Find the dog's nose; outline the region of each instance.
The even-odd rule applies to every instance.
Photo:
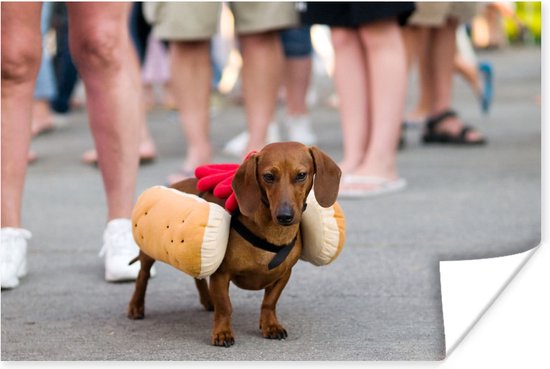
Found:
[[[289,225],[293,222],[294,218],[294,213],[291,207],[287,205],[285,205],[280,208],[278,213],[276,217],[279,224],[284,225]]]

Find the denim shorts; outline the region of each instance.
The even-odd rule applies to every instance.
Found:
[[[308,26],[301,27],[288,29],[281,31],[281,37],[284,53],[287,58],[300,58],[307,57],[311,56],[312,50],[311,38],[310,33],[310,27]]]
[[[56,95],[57,87],[51,55],[50,57],[47,52],[44,44],[42,47],[42,58],[33,96],[36,99],[52,100]],[[46,1],[43,5],[41,12],[41,31],[43,39],[49,28],[53,8],[53,4]]]

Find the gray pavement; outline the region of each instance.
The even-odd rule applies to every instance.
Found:
[[[80,154],[92,145],[84,112],[73,114],[71,123],[32,142],[40,159],[30,167],[25,192],[23,222],[33,233],[28,256],[30,272],[17,289],[1,293],[2,360],[441,360],[445,353],[438,270],[439,260],[502,256],[527,250],[539,244],[541,223],[541,112],[535,98],[541,94],[541,54],[538,48],[512,48],[479,54],[480,58],[493,62],[495,73],[495,101],[490,115],[483,118],[473,95],[462,80],[456,79],[455,107],[463,117],[481,129],[489,139],[489,145],[481,148],[427,147],[419,143],[420,129],[407,130],[407,148],[399,154],[399,169],[410,185],[404,192],[385,197],[354,201],[340,200],[347,216],[348,241],[340,257],[331,265],[319,268],[300,261],[278,304],[278,316],[290,334],[285,342],[262,339],[257,328],[262,293],[231,288],[236,345],[227,350],[209,345],[212,314],[202,310],[191,278],[164,264],[157,264],[158,274],[149,284],[145,321],[132,321],[126,318],[126,308],[134,287],[132,283],[110,284],[103,281],[103,262],[98,256],[107,211],[98,169],[80,164]],[[154,111],[148,120],[159,150],[157,162],[140,169],[137,193],[163,180],[180,165],[185,146],[175,112]],[[316,78],[320,103],[311,110],[320,139],[319,146],[339,161],[342,151],[338,112],[321,103],[332,92],[329,80]],[[243,108],[218,99],[216,115],[212,122],[212,136],[216,151],[215,162],[236,161],[220,153],[225,141],[244,128]],[[408,105],[412,104],[417,91],[410,86]]]

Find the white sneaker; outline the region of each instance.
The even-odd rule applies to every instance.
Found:
[[[239,157],[245,156],[245,150],[247,146],[249,138],[249,134],[247,130],[239,134],[233,138],[224,146],[223,151],[226,154],[233,155]],[[271,122],[268,128],[267,137],[267,143],[277,142],[281,140],[279,130],[278,124],[275,122]]]
[[[312,124],[309,115],[305,114],[300,116],[290,117],[292,116],[287,116],[284,121],[285,128],[286,128],[289,140],[292,141],[300,142],[306,145],[312,145],[317,142],[317,138],[312,128]]]
[[[31,238],[31,234],[28,230],[20,228],[5,227],[0,229],[0,239],[1,281],[1,289],[9,289],[17,287],[19,284],[19,279],[23,277],[27,274],[27,264],[26,260],[27,246],[27,240]]]
[[[138,261],[129,266],[130,261],[139,255],[139,248],[133,238],[131,220],[124,218],[119,218],[109,221],[103,235],[104,244],[99,254],[101,257],[105,256],[105,277],[106,281],[110,282],[131,281],[137,278],[140,268],[140,262]],[[154,267],[151,270],[151,278],[156,274]]]

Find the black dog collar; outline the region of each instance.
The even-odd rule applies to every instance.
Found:
[[[283,245],[276,245],[271,243],[264,239],[259,237],[253,233],[237,219],[237,216],[232,216],[231,221],[231,227],[237,231],[237,233],[252,245],[263,250],[274,253],[275,255],[268,265],[268,269],[270,270],[280,265],[285,260],[296,243],[297,237],[294,238],[290,243]]]

